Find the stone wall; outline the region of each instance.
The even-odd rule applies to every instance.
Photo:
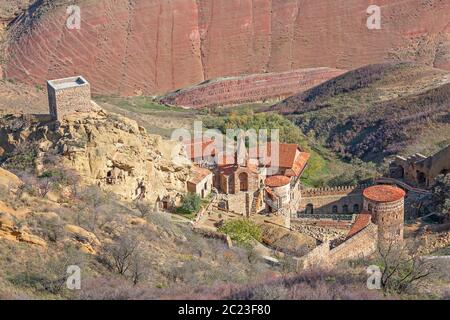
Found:
[[[257,102],[269,100],[278,100],[306,90],[339,75],[344,71],[334,69],[324,68],[317,68],[315,69],[303,69],[290,72],[261,74],[237,78],[221,79],[205,83],[188,89],[176,91],[165,96],[161,101],[167,104],[193,108],[197,108],[239,104],[251,102]]]
[[[377,237],[378,231],[376,225],[371,223],[364,229],[349,239],[348,239],[336,247],[331,249],[330,243],[328,240],[301,258],[298,262],[298,267],[302,269],[320,266],[321,267],[331,267],[343,261],[357,259],[369,256],[377,250],[378,242]]]
[[[403,179],[410,185],[428,188],[432,186],[436,175],[448,173],[450,172],[450,145],[436,153],[428,158],[420,154],[415,154],[407,158],[397,156],[390,166],[390,175],[392,178]]]
[[[187,181],[187,191],[193,193],[195,193],[201,197],[204,198],[208,196],[211,193],[213,184],[213,176],[214,175],[210,174],[197,183],[194,183],[190,181]],[[206,189],[205,187],[206,184]]]
[[[239,192],[241,193],[227,195],[227,203],[228,211],[244,216],[248,216],[250,215],[251,207],[252,204],[254,199],[254,194],[245,192]]]
[[[290,229],[312,237],[322,242],[341,238],[345,237],[348,233],[351,227],[350,225],[347,229],[343,228],[338,228],[331,226],[325,226],[309,224],[303,222],[295,219],[290,219]]]
[[[366,185],[362,185],[358,186],[347,186],[328,188],[306,189],[302,190],[302,200],[297,211],[302,214],[306,214],[306,209],[308,205],[312,205],[314,215],[315,214],[349,213],[359,213],[363,205],[363,198],[362,193]],[[337,212],[332,211],[334,206],[337,206]],[[344,206],[347,206],[349,212],[345,212]]]

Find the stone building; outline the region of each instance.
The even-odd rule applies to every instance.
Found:
[[[53,119],[60,120],[64,118],[64,116],[78,112],[88,112],[92,110],[91,99],[91,93],[90,84],[81,76],[76,76],[74,77],[53,80],[47,81],[47,86],[49,106],[49,112]]]
[[[242,136],[237,145],[237,149],[226,146],[225,151],[216,149],[214,140],[208,139],[183,141],[185,153],[191,161],[202,167],[208,167],[214,172],[213,185],[222,195],[220,205],[222,209],[246,216],[262,212],[271,213],[289,218],[291,214],[297,212],[301,197],[300,178],[306,166],[310,155],[299,148],[297,144],[276,143],[269,143],[263,147],[247,149]]]
[[[191,169],[191,176],[187,182],[187,192],[194,193],[198,195],[202,198],[207,197],[211,192],[213,185],[213,174],[209,169],[199,167],[195,165]]]
[[[307,225],[299,219],[292,220],[294,230],[309,234],[317,239],[321,236],[321,244],[297,261],[300,268],[331,267],[342,261],[362,258],[367,257],[374,253],[379,246],[388,245],[403,242],[404,215],[404,201],[405,193],[402,189],[388,185],[374,185],[363,190],[363,207],[361,213],[354,214],[351,223],[346,225],[341,223],[340,231],[336,228],[340,222],[335,222],[327,227],[323,222],[319,227],[316,225]]]
[[[364,201],[363,210],[371,214],[371,221],[378,226],[378,240],[379,244],[387,244],[395,242],[401,242],[403,239],[404,217],[404,203],[405,191],[397,187],[386,185],[376,185],[363,190]]]
[[[406,158],[398,155],[390,165],[389,173],[391,178],[401,179],[411,185],[426,188],[431,187],[435,178],[440,174],[445,174],[450,172],[450,145],[429,157],[425,157],[424,155],[417,153]]]
[[[366,186],[364,185],[360,185],[356,186],[350,186],[330,187],[306,189],[302,190],[302,201],[298,209],[297,216],[310,215],[314,214],[317,215],[342,214],[356,214],[361,212],[363,204],[363,191]]]

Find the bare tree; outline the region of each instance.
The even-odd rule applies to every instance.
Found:
[[[43,198],[53,189],[54,185],[54,179],[51,178],[53,177],[41,177],[43,178],[38,178],[37,183],[37,189],[38,195],[42,198]]]
[[[122,275],[125,275],[129,269],[133,267],[133,262],[135,265],[138,258],[140,241],[139,242],[138,237],[132,234],[130,235],[125,235],[120,237],[117,242],[106,247],[106,258],[109,260],[112,267],[116,272]]]
[[[138,251],[137,253],[132,256],[131,266],[130,269],[131,279],[133,283],[133,285],[137,285],[142,279],[145,276],[146,270],[144,266],[144,260],[142,254]]]
[[[382,274],[381,279],[381,285],[384,292],[389,292],[404,293],[411,290],[416,289],[430,276],[433,270],[433,266],[427,261],[423,259],[418,255],[417,251],[409,250],[406,245],[390,242],[385,245],[379,246],[378,253],[381,270]]]
[[[141,200],[136,200],[134,203],[135,208],[139,211],[139,216],[142,218],[146,218],[152,211],[151,207],[149,203]]]

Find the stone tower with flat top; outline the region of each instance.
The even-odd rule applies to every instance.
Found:
[[[78,112],[88,112],[92,110],[90,84],[81,76],[76,76],[74,77],[52,80],[48,81],[47,84],[49,107],[49,112],[53,119],[60,120],[64,118],[64,116]]]

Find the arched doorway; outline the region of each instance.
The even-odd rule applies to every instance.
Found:
[[[305,214],[313,214],[314,208],[313,209],[313,204],[309,203],[308,205],[307,203],[305,210]]]
[[[422,171],[418,171],[416,172],[417,176],[417,181],[419,185],[425,185],[426,183],[426,177],[425,173],[421,172]]]
[[[239,185],[240,191],[244,192],[248,191],[248,174],[244,172],[243,172],[239,174]]]
[[[343,212],[344,214],[348,214],[349,213],[349,209],[348,205],[343,205]]]
[[[354,204],[353,209],[353,213],[359,213],[359,205],[358,204]]]
[[[399,179],[403,179],[404,177],[404,172],[405,172],[403,167],[402,166],[398,166],[398,169],[397,174]]]

